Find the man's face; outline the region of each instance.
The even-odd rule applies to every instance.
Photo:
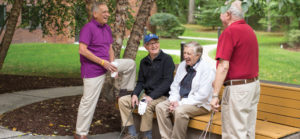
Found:
[[[153,39],[151,40],[145,44],[145,48],[147,49],[150,54],[151,55],[155,55],[159,53],[160,49],[160,45],[158,40],[157,39]]]
[[[184,60],[185,60],[187,65],[192,66],[197,62],[200,57],[198,54],[197,56],[193,47],[184,47]]]
[[[226,28],[229,24],[229,23],[231,16],[229,12],[224,12],[226,13],[221,13],[220,16],[220,18],[222,22],[224,27]]]
[[[94,12],[93,11],[93,15],[95,19],[98,23],[102,24],[102,25],[107,23],[108,21],[109,16],[110,16],[108,8],[106,5],[99,5],[99,7],[98,11]]]

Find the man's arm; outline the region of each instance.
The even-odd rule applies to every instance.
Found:
[[[110,58],[110,62],[113,62],[115,60],[114,51],[112,47],[112,43],[110,46],[109,52]]]
[[[96,56],[90,51],[86,48],[89,47],[85,44],[80,42],[79,45],[79,54],[80,54],[90,60],[102,66],[108,70],[112,72],[115,72],[117,69],[106,60],[100,58]]]
[[[217,109],[218,109],[220,105],[219,104],[219,100],[218,96],[225,79],[227,75],[229,67],[229,61],[227,60],[220,59],[219,62],[218,67],[217,65],[216,75],[215,79],[213,83],[213,97],[210,104],[211,104],[212,109],[215,111],[217,111]]]

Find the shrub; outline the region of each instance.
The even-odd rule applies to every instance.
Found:
[[[300,30],[298,30],[294,29],[294,30],[289,31],[287,38],[288,36],[288,45],[291,47],[300,47]]]
[[[151,16],[150,20],[150,24],[157,27],[157,35],[161,36],[162,37],[170,37],[175,38],[183,34],[185,27],[182,26],[176,16],[172,15],[173,14],[163,13],[158,13]]]

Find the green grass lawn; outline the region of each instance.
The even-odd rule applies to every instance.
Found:
[[[33,43],[27,44],[12,44],[8,52],[3,69],[0,72],[2,74],[32,75],[58,77],[80,77],[80,67],[78,49],[78,45],[68,44],[55,44]],[[256,32],[259,44],[259,49],[260,79],[295,84],[300,84],[300,53],[286,50],[280,48],[280,44],[285,41],[282,33],[276,33]],[[216,31],[212,31],[204,32],[208,29],[200,26],[192,25],[185,25],[187,28],[183,36],[216,38],[217,34]],[[170,39],[160,39],[160,40],[162,50],[163,49],[180,49],[180,45],[181,41],[188,42],[192,40]],[[139,51],[136,58],[137,68],[138,70],[140,60],[147,55],[147,51]],[[203,45],[217,43],[212,41],[197,41]],[[178,64],[180,59],[179,56],[172,55],[173,59],[176,64]],[[211,51],[209,55],[214,58],[216,51]]]
[[[215,41],[199,40],[183,39],[176,39],[166,38],[162,38],[159,40],[161,49],[175,49],[180,50],[180,46],[181,42],[185,42],[186,43],[191,41],[195,41],[202,45],[214,44],[217,42]],[[123,45],[126,46],[127,40],[124,40]],[[143,41],[141,41],[140,46],[141,48],[143,44]]]
[[[283,49],[280,48],[280,44],[286,41],[282,33],[274,33],[256,32],[259,45],[259,73],[260,79],[265,80],[281,82],[288,83],[296,84],[300,84],[300,52],[295,52]],[[216,50],[209,52],[209,54],[213,59],[215,56]]]
[[[9,49],[3,68],[0,72],[2,74],[28,75],[44,76],[55,77],[80,77],[80,66],[78,50],[78,45],[70,44],[56,44],[34,43],[30,43],[26,44],[12,44]],[[137,67],[138,71],[140,60],[147,55],[147,51],[138,51],[136,59]],[[179,63],[181,57],[172,55],[173,59],[175,63]]]
[[[182,36],[197,37],[215,38],[217,38],[218,37],[217,30],[211,30],[211,28],[207,28],[197,25],[185,24],[187,25],[183,25],[186,27],[185,31]]]

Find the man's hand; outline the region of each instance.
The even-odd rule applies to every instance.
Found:
[[[147,103],[150,104],[153,99],[151,97],[146,95],[146,97],[145,98]]]
[[[138,98],[137,95],[132,95],[131,101],[132,107],[133,109],[135,105],[138,106],[139,104]]]
[[[219,98],[217,97],[213,97],[210,103],[211,107],[211,108],[213,111],[218,112],[218,108],[220,107],[219,100]]]
[[[178,101],[173,101],[175,102],[170,102],[169,111],[172,112],[174,111],[179,104],[178,105]]]
[[[117,67],[116,67],[112,64],[106,60],[103,60],[104,61],[102,65],[104,68],[111,72],[117,72]],[[101,62],[102,63],[102,59]]]

